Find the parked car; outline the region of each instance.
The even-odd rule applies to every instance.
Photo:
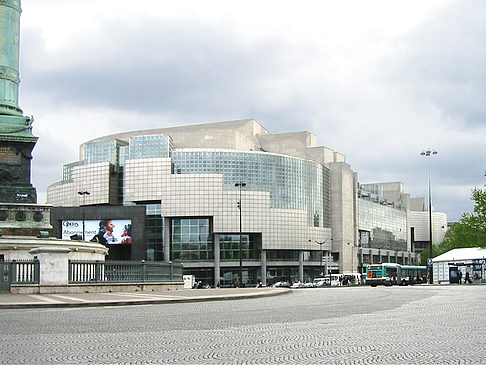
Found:
[[[280,281],[282,282],[277,282],[272,286],[275,287],[285,287],[290,288],[290,283],[285,281]]]
[[[303,288],[305,287],[303,283],[299,281],[294,283],[291,286],[291,288],[295,289],[299,288]]]
[[[330,286],[331,284],[329,276],[324,278],[318,278],[314,279],[314,287],[321,287]]]

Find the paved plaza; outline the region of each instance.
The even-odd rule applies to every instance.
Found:
[[[425,285],[409,287],[359,287],[294,290],[291,294],[241,300],[128,306],[117,307],[6,309],[0,310],[2,329],[0,336],[1,363],[6,364],[155,364],[166,363],[189,364],[464,364],[486,364],[486,285],[465,285],[431,286]]]

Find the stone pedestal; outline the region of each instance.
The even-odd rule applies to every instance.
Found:
[[[68,256],[71,251],[69,248],[55,247],[38,247],[29,251],[30,254],[37,258],[40,264],[40,285],[68,285]]]
[[[52,227],[50,223],[50,212],[51,206],[49,205],[4,203],[0,203],[0,231],[3,236],[29,236],[36,237],[40,231],[46,231],[52,234]]]

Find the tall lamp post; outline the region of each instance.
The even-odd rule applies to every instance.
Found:
[[[82,240],[85,241],[85,204],[86,196],[91,194],[87,191],[78,191],[78,194],[82,196],[83,197],[83,201],[82,218],[82,229],[83,227],[82,236]]]
[[[325,277],[327,274],[327,261],[326,264],[326,272],[324,272],[323,266],[324,252],[322,249],[322,247],[325,243],[329,241],[329,239],[327,240],[321,242],[321,241],[314,240],[314,242],[318,244],[320,246],[321,252],[321,258],[320,262],[321,270],[322,277]],[[313,241],[309,239],[309,243]],[[330,240],[332,240],[331,238]]]
[[[238,181],[240,182],[235,183],[235,187],[239,187],[239,201],[237,202],[237,206],[239,210],[239,276],[240,282],[239,286],[243,288],[243,284],[242,273],[243,271],[242,266],[243,268],[242,261],[242,218],[241,201],[241,197],[242,187],[246,187],[246,183],[242,181]]]
[[[431,186],[431,164],[430,157],[437,154],[437,151],[429,149],[422,151],[420,155],[427,157],[428,165],[428,200],[429,222],[429,258],[431,259],[433,255],[432,250],[433,252],[432,227],[432,219]],[[432,267],[429,267],[429,283],[433,283],[432,272]]]

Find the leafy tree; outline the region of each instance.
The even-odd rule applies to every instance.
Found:
[[[472,213],[464,213],[460,221],[452,226],[446,233],[443,242],[437,246],[433,247],[434,251],[434,257],[455,248],[478,247],[486,247],[486,191],[476,188],[472,192],[471,199],[475,201],[474,212]]]

